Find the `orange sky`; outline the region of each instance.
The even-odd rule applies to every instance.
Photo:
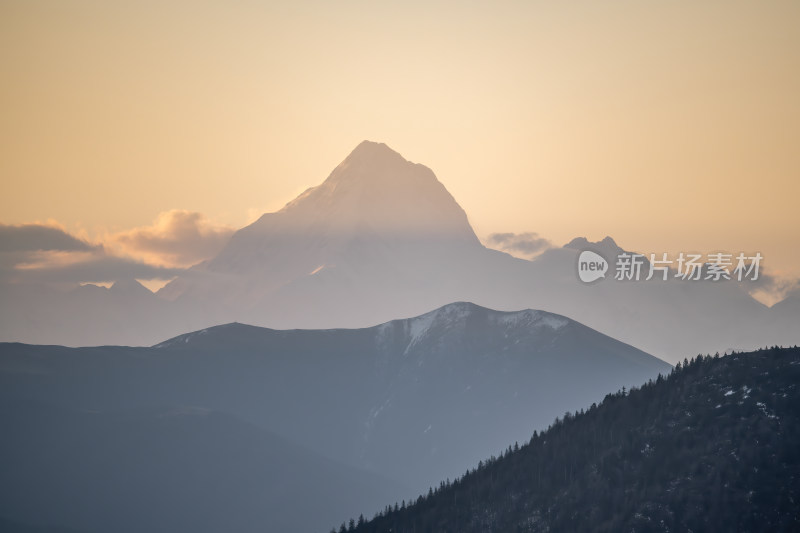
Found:
[[[535,231],[559,245],[580,234],[594,240],[609,234],[626,248],[643,252],[716,251],[760,251],[773,274],[800,276],[800,226],[796,217],[800,183],[800,1],[554,2],[292,2],[143,2],[0,0],[0,177],[0,224],[54,220],[79,235],[98,240],[170,221],[164,213],[176,209],[204,214],[206,226],[241,227],[258,213],[277,209],[307,187],[318,184],[364,138],[384,142],[410,159],[430,166],[468,213],[477,234]]]

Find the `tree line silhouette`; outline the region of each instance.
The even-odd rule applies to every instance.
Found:
[[[332,533],[363,532],[422,533],[426,532],[653,531],[799,531],[800,523],[800,349],[772,347],[748,353],[700,355],[677,364],[668,376],[660,375],[643,386],[608,394],[601,403],[559,417],[543,432],[534,431],[529,443],[512,445],[452,481],[448,479],[414,499],[388,505],[368,521],[363,515],[332,529]]]

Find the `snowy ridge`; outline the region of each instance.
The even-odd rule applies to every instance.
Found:
[[[529,309],[523,311],[503,313],[497,311],[497,323],[512,327],[547,327],[555,331],[559,330],[570,322],[567,318],[542,311]]]
[[[424,337],[433,325],[445,328],[460,324],[478,308],[475,304],[463,302],[456,302],[458,303],[449,304],[437,309],[414,318],[407,319],[408,329],[411,339],[411,345]]]
[[[546,328],[557,331],[569,324],[571,320],[562,316],[539,310],[529,309],[511,312],[497,311],[479,306],[470,302],[455,302],[415,317],[391,321],[375,326],[376,335],[381,339],[387,339],[394,327],[400,324],[408,340],[406,351],[429,335],[433,329],[444,331],[465,327],[467,319],[475,315],[485,315],[490,323],[505,327],[506,331]],[[189,344],[210,333],[236,327],[260,329],[270,329],[233,322],[180,335],[152,346],[156,350],[178,345]]]
[[[400,322],[407,337],[407,345],[404,353],[408,353],[410,349],[431,334],[434,329],[438,332],[466,327],[466,320],[473,315],[483,314],[487,319],[489,323],[504,328],[507,332],[513,330],[539,330],[544,327],[557,332],[571,322],[568,318],[543,311],[530,309],[510,312],[497,311],[479,306],[469,302],[456,302],[439,308],[419,316],[398,321],[394,321],[378,326],[378,336],[385,339],[393,324]]]
[[[233,322],[235,323],[225,324],[188,333],[172,338],[152,346],[155,349],[161,349],[181,344],[188,344],[192,341],[197,339],[197,337],[208,335],[211,330],[215,330],[216,331],[235,326],[240,324]]]

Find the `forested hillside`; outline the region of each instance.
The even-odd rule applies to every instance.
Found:
[[[491,458],[455,481],[447,481],[416,500],[388,506],[369,521],[359,518],[341,526],[336,531],[392,532],[689,531],[800,531],[800,348],[769,349],[723,356],[699,356],[678,365],[672,373],[640,388],[608,395],[602,403],[574,413],[567,413],[523,445],[513,444],[497,458]]]

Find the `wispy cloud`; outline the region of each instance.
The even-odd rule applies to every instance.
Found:
[[[87,252],[102,249],[102,246],[91,244],[68,233],[62,228],[54,224],[36,224],[10,225],[0,224],[0,252],[65,251],[78,251]]]
[[[116,255],[131,257],[147,263],[172,268],[187,267],[215,256],[225,245],[235,230],[228,226],[216,224],[200,213],[181,210],[171,210],[160,214],[153,224],[106,236],[105,245]]]
[[[160,214],[152,225],[135,228],[126,231],[106,234],[98,243],[74,235],[55,223],[14,225],[0,225],[0,281],[51,283],[113,282],[124,279],[167,280],[185,271],[187,267],[217,255],[235,229],[213,223],[200,213],[174,210]]]
[[[794,278],[771,276],[772,275],[762,273],[758,281],[750,283],[755,283],[755,287],[748,292],[753,298],[768,306],[771,306],[778,302],[782,301],[791,292],[800,289],[800,279]]]
[[[527,259],[532,259],[546,250],[552,247],[552,243],[546,239],[533,232],[515,233],[495,233],[488,236],[486,246],[495,249],[506,252],[515,256]]]
[[[158,266],[126,258],[111,256],[102,252],[92,253],[82,253],[76,254],[37,253],[25,262],[16,264],[13,273],[14,278],[27,282],[63,283],[110,282],[131,279],[169,279],[181,273],[184,269]]]

